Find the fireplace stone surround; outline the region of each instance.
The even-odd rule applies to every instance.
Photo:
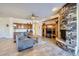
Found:
[[[59,22],[60,22],[60,39],[59,38],[56,39],[58,41],[56,42],[59,47],[63,48],[64,50],[70,51],[75,54],[76,41],[77,41],[76,39],[77,39],[77,32],[76,31],[77,30],[77,27],[76,27],[77,25],[76,24],[77,24],[76,9],[77,9],[76,3],[68,3],[64,5],[58,12],[59,15],[60,15],[60,21]],[[61,32],[61,30],[65,30],[65,33],[64,34]],[[65,38],[63,38],[64,40],[62,40],[62,35],[65,35]],[[65,40],[65,41],[64,41]]]

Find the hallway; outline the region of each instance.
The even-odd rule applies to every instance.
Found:
[[[37,41],[39,42],[35,44],[34,47],[20,52],[18,52],[16,48],[16,44],[14,43],[13,43],[12,39],[0,39],[0,56],[17,56],[15,55],[20,56],[69,56],[74,55],[72,53],[65,51],[64,50],[60,48],[56,45],[55,44],[53,41],[52,43],[53,39],[41,38]],[[43,40],[42,41],[42,39],[43,39]]]

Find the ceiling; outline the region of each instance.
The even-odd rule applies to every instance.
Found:
[[[0,3],[0,17],[12,17],[19,18],[26,19],[26,17],[27,17],[32,14],[32,13],[36,15],[36,16],[45,17],[52,15],[53,15],[52,9],[57,7],[61,7],[66,3]]]

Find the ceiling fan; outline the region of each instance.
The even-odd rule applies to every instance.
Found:
[[[32,19],[30,20],[40,19],[41,17],[40,16],[36,16],[36,15],[32,13],[31,15],[27,16],[26,20],[27,19]]]
[[[36,15],[32,13],[32,14],[26,17],[26,19],[37,20],[44,18],[48,18],[46,17],[36,16]]]

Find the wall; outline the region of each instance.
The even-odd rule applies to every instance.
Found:
[[[40,21],[34,20],[33,23],[33,35],[37,35],[42,36],[42,22]]]
[[[73,51],[71,51],[74,55],[75,49],[77,45],[76,42],[77,44],[77,16],[75,15],[77,15],[76,11],[77,9],[77,5],[74,3],[68,3],[70,4],[66,4],[60,11],[59,15],[63,15],[61,16],[60,17],[61,21],[60,22],[60,30],[64,30],[65,28],[66,32],[66,41],[67,47],[71,50]],[[62,34],[61,31],[60,33]]]
[[[39,22],[38,25],[39,25],[38,30],[38,35],[41,36],[42,36],[42,22]]]
[[[27,23],[31,22],[32,24],[32,21],[30,20],[18,19],[10,17],[11,18],[5,17],[0,17],[0,38],[13,38],[13,34],[14,30],[13,27],[13,23]],[[8,26],[10,27],[6,27],[6,24],[10,25]]]
[[[13,17],[8,18],[4,17],[6,18],[3,17],[0,17],[0,38],[13,38],[13,34],[14,30],[13,27],[13,23],[31,23],[29,22],[33,23],[33,34],[36,35],[40,35],[41,37],[42,32],[42,28],[41,30],[42,26],[42,23],[39,21],[35,20],[35,21],[23,19],[11,18]],[[10,27],[6,27],[6,24],[10,25],[8,26]],[[36,22],[36,23],[35,24],[35,22]]]
[[[6,37],[7,38],[11,37],[10,36],[10,28],[11,24],[9,18],[1,18],[0,16],[0,38]],[[8,27],[6,26],[8,23],[9,26]]]
[[[32,24],[32,20],[27,19],[29,20],[25,19],[23,19],[11,18],[13,21],[13,23],[27,23],[31,22]]]
[[[75,53],[77,55],[79,55],[79,35],[78,37],[79,33],[79,4],[77,4],[77,45]]]
[[[21,19],[11,18],[14,20],[13,23],[32,23],[33,25],[32,29],[33,31],[33,35],[37,35],[42,36],[42,21],[36,20],[31,20]]]
[[[78,5],[78,14],[77,18],[78,16],[77,25],[77,35],[79,35],[79,3]],[[77,37],[78,49],[79,51],[79,36],[77,36]]]

